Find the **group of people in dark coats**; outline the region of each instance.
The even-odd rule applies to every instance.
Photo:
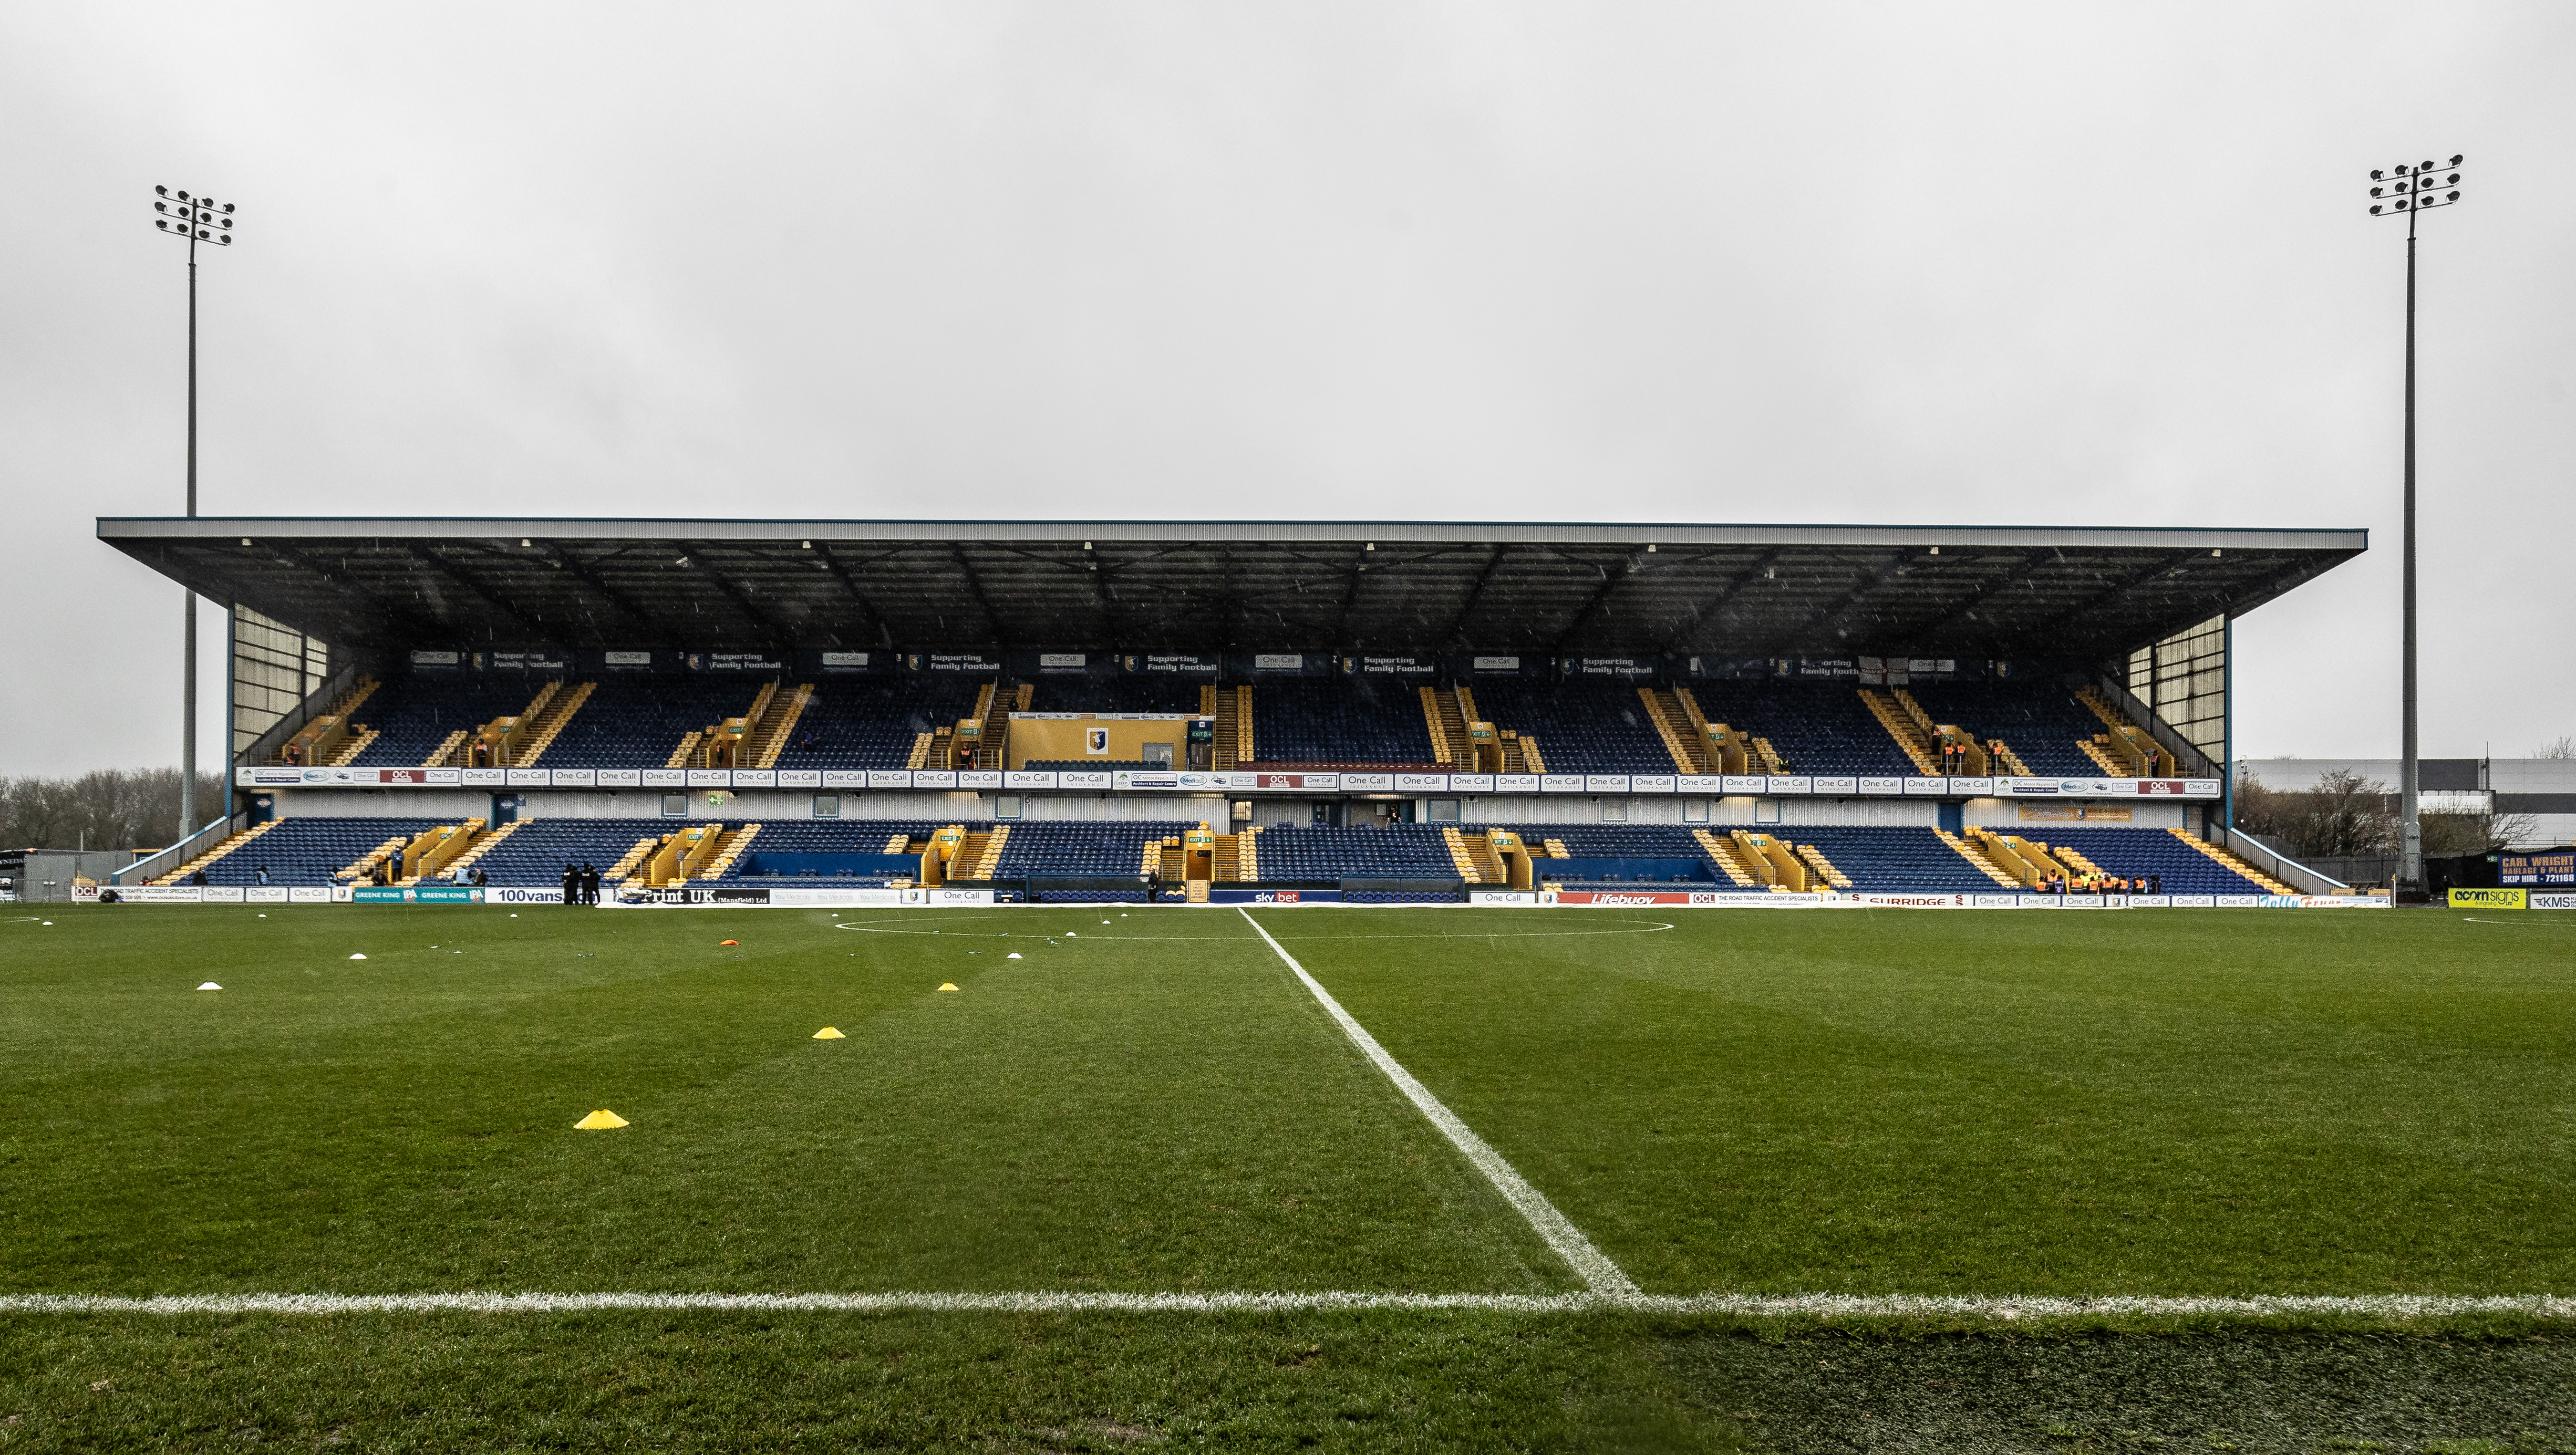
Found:
[[[562,873],[563,904],[594,906],[599,905],[600,873],[593,864],[574,865],[567,862]]]

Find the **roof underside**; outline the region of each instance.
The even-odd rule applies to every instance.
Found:
[[[171,579],[346,647],[505,643],[590,647],[656,644],[711,650],[810,647],[1108,647],[1186,651],[1254,650],[1596,654],[2039,656],[2103,660],[2222,613],[2241,614],[2366,549],[2365,531],[1207,522],[949,522],[102,518],[99,537]]]

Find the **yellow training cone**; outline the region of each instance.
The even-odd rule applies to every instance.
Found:
[[[959,987],[953,983],[943,983],[939,988],[940,991],[947,992],[951,992],[958,991]]]
[[[595,1111],[576,1123],[576,1129],[591,1130],[620,1128],[628,1125],[626,1120],[607,1110],[603,1109]]]
[[[827,1026],[815,1033],[812,1039],[841,1039],[846,1038],[844,1034],[833,1027]]]

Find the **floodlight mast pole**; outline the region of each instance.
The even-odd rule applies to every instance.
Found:
[[[2371,215],[2403,214],[2408,220],[2405,301],[2402,592],[2402,746],[2398,869],[2394,886],[2396,899],[2421,901],[2426,895],[2419,806],[2419,690],[2417,596],[2416,327],[2418,213],[2426,209],[2458,203],[2463,155],[2455,154],[2444,167],[2428,160],[2372,173],[2371,197],[2385,199],[2370,205]]]
[[[197,516],[198,359],[197,250],[200,241],[229,247],[235,205],[156,185],[156,229],[180,236],[188,243],[188,304],[186,457],[186,515]],[[180,842],[198,832],[195,803],[197,747],[197,596],[191,587],[185,592],[183,618],[183,709],[180,796]]]

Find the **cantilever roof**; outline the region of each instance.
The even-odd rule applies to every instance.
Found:
[[[100,519],[98,537],[172,579],[346,646],[507,643],[589,647],[656,643],[697,648],[1094,646],[1179,650],[1497,651],[1560,654],[2035,656],[2105,659],[2221,613],[2242,614],[2368,548],[2365,530],[1338,522],[665,520],[206,517]]]

